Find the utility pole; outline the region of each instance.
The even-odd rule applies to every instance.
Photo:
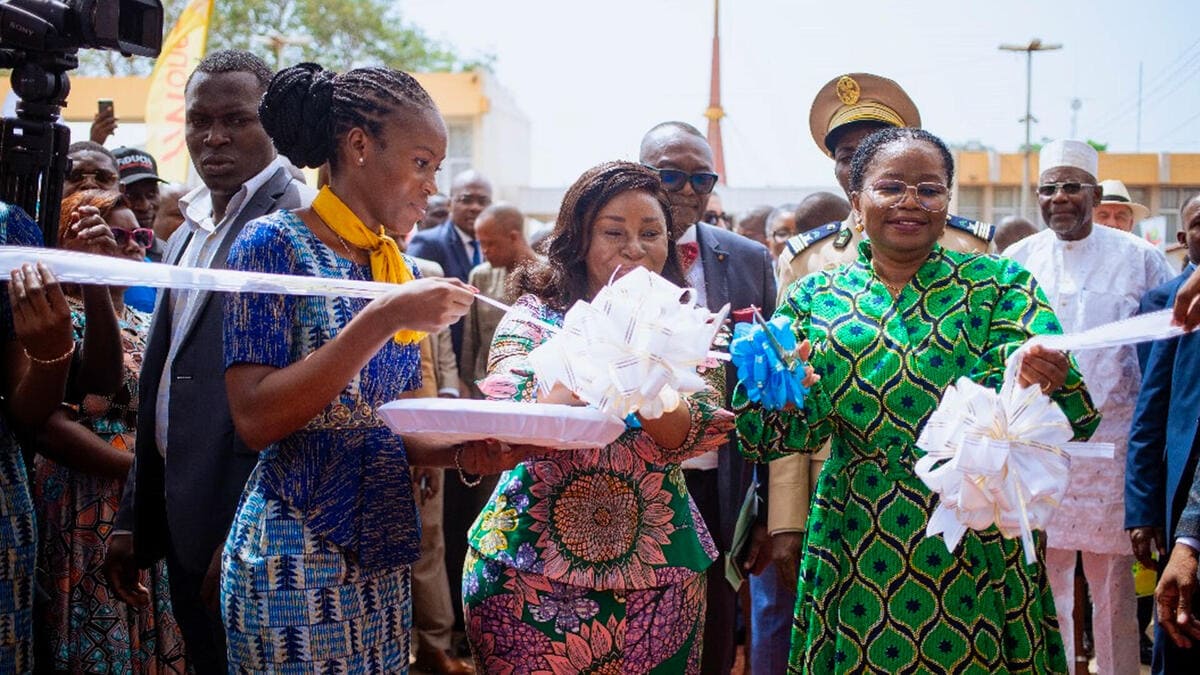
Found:
[[[1019,193],[1020,201],[1020,215],[1025,218],[1029,218],[1030,178],[1031,138],[1031,125],[1034,120],[1031,111],[1032,83],[1032,56],[1034,52],[1056,50],[1061,48],[1062,44],[1045,44],[1038,38],[1034,38],[1026,45],[1001,44],[998,48],[1003,51],[1020,52],[1025,52],[1027,59],[1027,85],[1026,112],[1023,121],[1025,125],[1025,140],[1023,148],[1022,180]]]
[[[1082,102],[1080,98],[1077,97],[1072,99],[1070,107],[1072,111],[1071,118],[1071,125],[1070,138],[1077,138],[1077,132],[1078,112],[1082,106]]]
[[[710,100],[709,105],[704,114],[708,120],[707,139],[713,151],[715,169],[721,184],[727,184],[727,179],[724,162],[722,137],[720,123],[725,114],[720,101],[720,85],[719,0],[714,0],[714,22],[712,46],[712,55],[710,79]]]
[[[1138,83],[1137,106],[1136,139],[1135,151],[1140,153],[1142,121],[1142,106],[1143,84],[1143,63],[1139,60]]]

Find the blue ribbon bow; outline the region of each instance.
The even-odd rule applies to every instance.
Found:
[[[738,385],[745,389],[748,400],[761,405],[767,410],[780,410],[790,402],[802,410],[804,397],[808,390],[802,383],[805,376],[804,368],[805,364],[793,356],[797,345],[789,320],[785,317],[776,317],[763,324],[739,323],[734,326],[734,337],[730,347],[732,363],[737,367]],[[784,358],[780,358],[780,354],[767,335],[767,329],[782,350]]]

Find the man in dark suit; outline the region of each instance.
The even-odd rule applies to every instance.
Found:
[[[137,570],[166,557],[173,609],[184,636],[190,662],[198,673],[226,673],[224,631],[216,607],[221,549],[246,480],[258,457],[237,438],[228,407],[223,372],[223,301],[222,294],[180,290],[164,292],[156,307],[142,367],[135,461],[126,486],[106,564],[109,580],[122,598],[134,605],[150,600],[146,589],[138,584]],[[179,200],[185,221],[168,242],[163,260],[183,266],[223,268],[233,240],[248,221],[283,208],[300,208],[313,193],[291,177],[258,120],[258,105],[272,74],[264,62],[246,51],[218,51],[204,58],[185,86],[185,140],[195,168],[204,184]]]
[[[490,181],[477,171],[467,170],[454,177],[450,192],[450,219],[440,226],[416,232],[409,244],[408,253],[413,256],[433,261],[440,264],[448,277],[455,277],[467,282],[470,270],[484,261],[482,250],[475,234],[475,222],[482,211],[492,204],[493,190]],[[455,355],[461,357],[463,324],[461,320],[450,326]],[[464,367],[460,361],[460,371]]]
[[[1167,542],[1174,542],[1187,496],[1188,479],[1195,473],[1200,451],[1197,441],[1200,436],[1200,386],[1193,375],[1200,370],[1200,332],[1153,343],[1145,357],[1142,384],[1130,432],[1125,487],[1125,522],[1135,555],[1142,564],[1153,569],[1155,552],[1161,561],[1167,557]],[[1200,195],[1196,195],[1182,206],[1180,231],[1188,250],[1189,263],[1181,275],[1145,294],[1142,301],[1142,311],[1154,311],[1172,305],[1181,286],[1192,274],[1200,257]],[[1156,625],[1152,668],[1155,673],[1182,672],[1200,659],[1200,650],[1182,650],[1170,644],[1161,622]]]
[[[640,150],[640,162],[659,171],[668,193],[685,279],[697,292],[699,302],[715,312],[728,303],[734,310],[755,305],[768,317],[774,312],[776,289],[771,257],[765,246],[723,229],[699,221],[716,180],[712,150],[704,136],[692,126],[682,122],[665,122],[654,127],[643,138]],[[683,466],[688,489],[723,555],[708,570],[708,600],[701,670],[705,673],[727,673],[733,667],[737,596],[725,577],[725,558],[730,548],[737,516],[754,474],[752,465],[742,459],[732,438],[720,451],[689,460]],[[757,548],[766,542],[765,523],[759,523],[747,557],[767,563],[770,554]],[[732,369],[727,369],[726,408],[737,379]],[[759,484],[766,486],[765,476],[759,475]]]

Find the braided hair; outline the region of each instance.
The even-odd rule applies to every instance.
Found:
[[[588,274],[586,260],[595,220],[600,211],[617,196],[632,191],[644,192],[655,198],[665,214],[668,242],[668,254],[661,276],[680,286],[685,285],[678,257],[669,201],[657,172],[639,164],[612,160],[585,171],[566,192],[553,230],[545,243],[546,260],[527,263],[517,268],[508,286],[520,294],[531,293],[556,310],[567,311],[576,301],[589,299]]]
[[[124,194],[116,190],[92,189],[76,191],[62,200],[60,210],[60,220],[57,237],[60,246],[63,242],[66,234],[76,218],[75,211],[82,206],[92,206],[96,207],[101,217],[107,219],[111,212],[120,208],[131,208],[129,201]]]
[[[876,132],[866,137],[858,147],[851,162],[850,183],[850,190],[858,193],[862,190],[867,171],[879,152],[886,146],[896,142],[910,140],[927,143],[934,146],[942,157],[947,176],[947,188],[952,187],[954,175],[954,162],[952,154],[944,142],[938,137],[923,129],[910,127],[889,127]]]
[[[336,169],[338,143],[351,129],[360,128],[377,141],[381,142],[384,125],[391,116],[436,110],[436,105],[422,86],[409,74],[389,68],[375,67],[353,69],[340,75],[312,63],[301,63],[278,72],[271,81],[259,109],[261,123],[278,151],[297,166],[316,168],[327,162]]]

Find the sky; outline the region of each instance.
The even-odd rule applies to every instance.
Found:
[[[720,9],[723,127],[727,180],[734,187],[831,186],[833,165],[814,145],[807,127],[812,96],[829,80],[848,72],[872,72],[899,81],[920,108],[924,127],[951,143],[976,142],[1002,152],[1015,152],[1024,140],[1025,55],[998,51],[1000,43],[1023,44],[1036,37],[1064,48],[1033,56],[1033,141],[1072,135],[1072,100],[1079,99],[1075,136],[1109,143],[1110,152],[1138,150],[1137,98],[1139,64],[1143,73],[1140,151],[1200,152],[1200,6],[1193,0],[1089,1],[869,0],[725,0]],[[468,56],[495,55],[494,74],[532,123],[532,186],[566,186],[589,166],[611,159],[634,159],[642,133],[658,122],[677,118],[706,129],[713,15],[713,0],[396,0],[403,19]]]

